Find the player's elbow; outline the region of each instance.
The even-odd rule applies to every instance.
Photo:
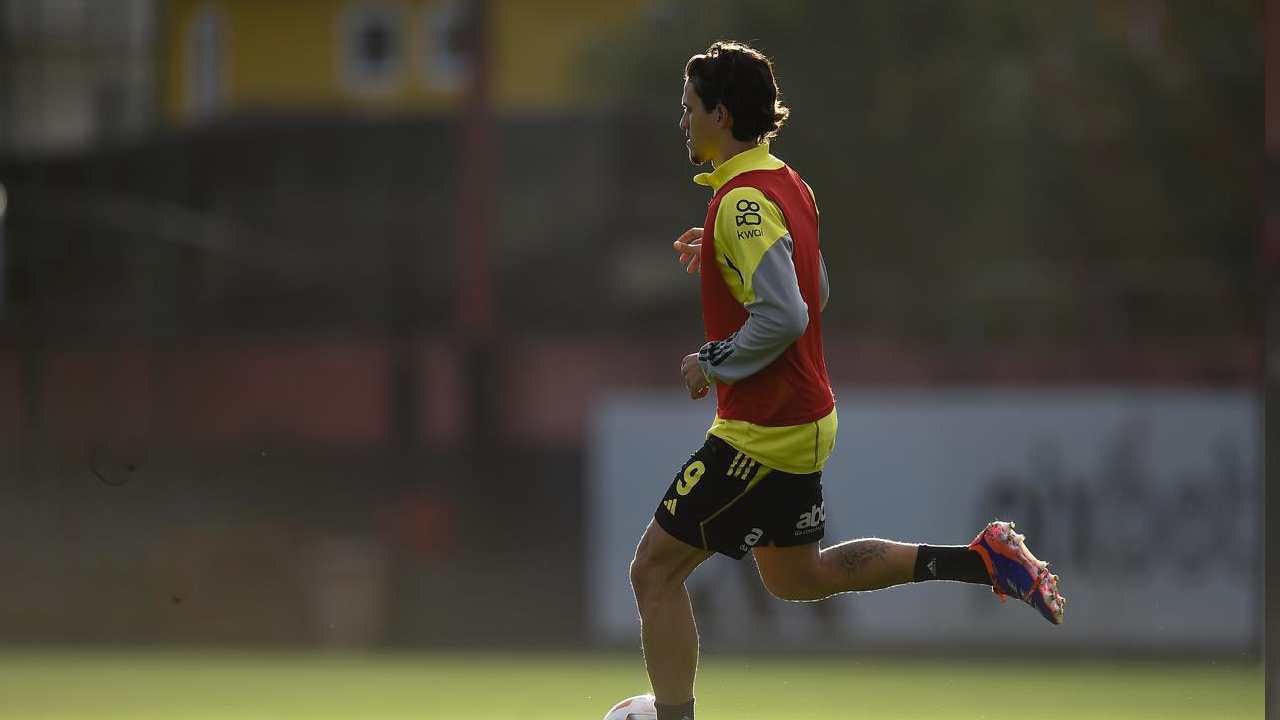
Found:
[[[792,307],[788,313],[783,325],[783,330],[789,341],[793,341],[801,337],[807,329],[809,321],[807,304],[801,303]]]

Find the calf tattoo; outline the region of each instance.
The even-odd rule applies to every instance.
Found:
[[[885,560],[890,543],[879,539],[864,539],[846,543],[835,548],[839,553],[841,564],[850,580],[858,580],[867,572],[874,563]]]

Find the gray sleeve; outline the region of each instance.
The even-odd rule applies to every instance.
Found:
[[[824,311],[829,298],[829,286],[825,261],[820,251],[819,253],[820,300],[820,311]]]
[[[705,344],[699,351],[698,360],[703,371],[711,381],[731,383],[741,380],[765,368],[782,354],[786,348],[804,333],[808,323],[808,308],[801,295],[792,258],[794,243],[788,234],[779,239],[766,251],[751,278],[755,299],[745,307],[750,315],[738,331],[726,339]]]

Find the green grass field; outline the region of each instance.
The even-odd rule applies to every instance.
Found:
[[[80,653],[12,651],[0,654],[0,719],[51,720],[100,718],[161,719],[356,719],[367,720],[423,718],[597,720],[613,702],[647,688],[638,657],[615,654],[483,654],[361,655],[258,653],[94,652]],[[790,720],[852,718],[943,720],[1030,717],[1038,720],[1104,718],[1196,719],[1261,718],[1263,714],[1262,665],[1068,662],[1024,668],[1012,660],[1000,672],[990,672],[991,663],[880,661],[863,657],[759,660],[739,655],[706,657],[698,688],[700,720]]]

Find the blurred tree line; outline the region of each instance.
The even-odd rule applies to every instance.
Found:
[[[697,3],[665,2],[651,10],[649,31],[598,38],[582,66],[585,91],[663,136],[676,134],[682,61],[717,39],[747,40],[773,58],[783,97],[794,111],[773,149],[811,181],[823,212],[823,249],[834,272],[831,324],[865,336],[902,334],[968,345],[990,339],[1045,338],[1164,341],[1248,336],[1254,333],[1259,199],[1263,164],[1258,148],[1262,124],[1262,4],[1252,0],[1207,3],[1154,0],[1036,3],[989,0],[834,3],[711,0]]]
[[[1262,185],[1262,4],[1257,0],[1016,3],[997,0],[858,2],[719,0],[691,3],[658,0],[625,28],[587,40],[578,75],[585,101],[551,111],[498,113],[489,192],[497,220],[491,241],[499,324],[505,332],[599,338],[618,331],[685,343],[697,341],[697,286],[680,273],[666,243],[705,213],[706,190],[693,184],[677,122],[684,59],[721,37],[750,41],[773,57],[792,117],[774,148],[817,190],[833,293],[825,324],[834,337],[911,342],[931,353],[998,343],[1097,348],[1126,343],[1214,347],[1256,336],[1258,208]],[[451,330],[460,300],[458,178],[468,159],[460,141],[472,120],[463,112],[378,118],[303,110],[287,116],[235,116],[73,156],[29,161],[0,157],[0,171],[12,195],[0,304],[44,334],[119,336],[122,327],[164,334],[241,333],[440,334]]]

